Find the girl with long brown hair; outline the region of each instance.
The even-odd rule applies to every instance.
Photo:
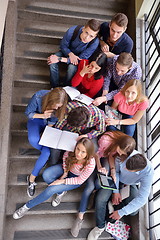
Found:
[[[34,195],[35,191],[35,184],[36,186],[35,179],[44,165],[45,165],[49,157],[50,153],[50,149],[47,147],[39,145],[39,142],[41,134],[44,130],[47,124],[48,125],[54,125],[57,121],[58,119],[61,120],[63,119],[68,101],[68,97],[64,89],[60,87],[58,87],[51,90],[41,90],[35,93],[32,97],[26,109],[25,113],[26,115],[29,119],[27,124],[28,132],[28,138],[29,142],[34,148],[38,149],[41,153],[38,159],[37,160],[32,172],[27,178],[28,185],[27,190],[28,195],[31,197]]]
[[[33,199],[28,202],[14,213],[13,216],[14,219],[18,219],[24,216],[28,210],[37,205],[49,199],[52,195],[57,194],[57,196],[52,202],[52,206],[56,207],[60,204],[62,197],[67,191],[75,189],[81,186],[86,179],[93,173],[95,166],[95,160],[94,155],[95,155],[93,142],[87,138],[81,138],[77,143],[75,147],[74,152],[65,152],[63,159],[63,164],[58,164],[50,167],[46,169],[43,173],[43,177],[44,181],[49,185],[43,192]]]
[[[96,160],[97,168],[89,178],[86,183],[86,185],[82,194],[79,211],[77,218],[72,227],[71,232],[74,237],[77,237],[81,228],[83,222],[83,218],[88,204],[89,198],[91,194],[95,189],[97,190],[101,188],[97,175],[97,171],[103,173],[107,175],[109,172],[112,177],[113,177],[114,181],[116,180],[115,175],[115,164],[114,159],[119,156],[120,161],[124,161],[131,153],[135,148],[136,142],[135,144],[135,140],[131,137],[119,131],[111,131],[109,132],[105,132],[101,137],[98,142],[99,147],[97,153]]]

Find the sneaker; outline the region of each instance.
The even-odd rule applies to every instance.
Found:
[[[26,204],[14,212],[13,217],[15,219],[19,219],[23,217],[27,212],[29,209],[26,205]]]
[[[68,192],[66,191],[62,192],[61,194],[57,194],[56,198],[52,201],[52,206],[55,207],[59,205],[61,201],[63,196]]]
[[[97,240],[104,230],[106,228],[99,229],[101,228],[96,227],[92,229],[89,234],[87,238],[87,240]]]
[[[82,224],[84,220],[82,220],[78,217],[77,216],[76,220],[73,225],[71,229],[71,234],[74,236],[72,237],[77,237],[82,226]]]
[[[27,181],[28,185],[27,189],[27,193],[29,197],[33,197],[35,193],[35,186],[38,185],[34,182],[30,182],[29,180],[29,176],[27,176]]]

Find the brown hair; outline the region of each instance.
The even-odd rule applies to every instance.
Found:
[[[127,66],[128,68],[132,67],[133,62],[133,58],[131,54],[129,53],[123,52],[118,56],[117,61],[117,63],[123,66]]]
[[[63,105],[56,110],[55,109],[55,114],[58,119],[61,120],[63,119],[66,109],[66,106],[68,102],[68,96],[66,92],[63,88],[59,87],[52,89],[48,94],[47,94],[43,97],[42,102],[42,113],[47,110],[52,110],[56,104],[61,104]]]
[[[135,140],[130,136],[120,131],[111,131],[107,133],[104,134],[107,135],[111,138],[112,141],[108,148],[106,148],[104,152],[104,156],[107,157],[109,156],[110,152],[114,152],[116,150],[117,146],[127,154],[125,156],[124,154],[121,158],[122,161],[132,153],[135,148],[136,144]],[[112,134],[109,134],[110,133]]]
[[[132,171],[133,170],[138,171],[142,170],[146,167],[147,163],[147,161],[145,157],[141,154],[136,154],[132,156],[127,160],[126,165],[126,167],[127,169]]]
[[[89,162],[92,157],[94,157],[95,153],[94,145],[92,141],[89,139],[85,137],[77,141],[77,143],[75,147],[74,152],[70,152],[69,151],[68,156],[66,160],[66,168],[67,172],[70,171],[71,168],[73,164],[77,163],[79,161],[76,158],[75,153],[76,147],[81,143],[85,147],[87,154],[85,159],[86,161],[84,162],[82,167],[81,170],[87,165],[88,165]]]
[[[82,106],[81,107],[77,107],[71,110],[68,115],[67,119],[67,123],[71,126],[76,127],[82,126],[88,123],[89,118],[90,114],[87,108]]]
[[[111,20],[111,23],[115,22],[119,27],[122,27],[127,28],[128,20],[127,16],[125,14],[121,13],[118,13],[114,15]]]
[[[142,85],[140,81],[141,80],[132,79],[130,80],[129,80],[121,90],[120,90],[123,95],[125,96],[125,92],[128,88],[132,86],[136,86],[137,92],[137,96],[135,100],[133,100],[137,103],[138,103],[148,100],[148,99],[142,92]]]
[[[99,21],[94,19],[89,20],[85,25],[85,28],[88,27],[95,32],[98,32],[100,29],[100,25],[101,25]]]

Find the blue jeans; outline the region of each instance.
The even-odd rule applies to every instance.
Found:
[[[96,190],[101,188],[100,183],[99,185],[99,181],[97,177],[97,170],[94,170],[94,171],[91,175],[86,182],[85,188],[84,188],[81,199],[80,203],[79,212],[83,213],[85,212],[88,205],[88,201],[90,196],[94,189],[96,189]]]
[[[96,199],[95,206],[96,222],[96,226],[99,228],[104,228],[105,226],[105,222],[108,220],[109,216],[108,205],[108,201],[109,201],[112,194],[112,190],[104,189],[100,189],[97,194]],[[130,196],[122,201],[122,207],[126,205],[130,202],[136,197],[138,193],[138,189],[136,185],[131,185],[130,188]],[[138,211],[135,212],[129,215],[134,215],[138,213]]]
[[[28,202],[27,201],[26,205],[28,208],[32,208],[37,205],[45,201],[51,197],[52,195],[56,194],[60,194],[64,191],[67,191],[75,189],[81,186],[79,184],[75,185],[71,185],[59,184],[61,185],[57,185],[49,186],[41,193],[39,195]],[[59,164],[52,166],[46,169],[43,173],[43,178],[46,183],[49,184],[51,183],[60,177],[64,173],[63,169],[62,164]],[[68,178],[75,177],[77,176],[70,172],[69,171]]]
[[[59,63],[52,63],[50,66],[50,81],[51,87],[58,87],[60,86],[59,77]],[[67,82],[63,83],[63,86],[71,86],[71,80],[75,73],[76,73],[77,69],[77,65],[74,65],[70,63],[69,65],[68,63],[68,68],[67,72],[66,81]],[[54,54],[58,56],[61,57],[67,57],[60,51]]]
[[[84,213],[86,210],[88,203],[89,198],[94,189],[96,189],[97,190],[101,188],[97,174],[97,167],[91,175],[86,182],[85,187],[83,191],[80,203],[79,212]],[[108,162],[105,158],[101,158],[101,162],[102,166],[107,168],[108,170]]]
[[[132,124],[134,125],[122,125],[121,128],[122,132],[123,132],[128,135],[132,137],[133,137],[135,131],[136,125],[137,124]],[[114,126],[107,126],[106,130],[109,131],[111,130],[116,131],[120,129],[118,129]],[[122,119],[132,118],[134,116],[121,113],[120,111],[120,114],[122,114]]]
[[[40,145],[39,144],[40,137],[42,132],[44,131],[46,124],[44,120],[42,119],[29,119],[27,124],[28,132],[28,139],[30,144],[35,148],[41,152],[41,153],[38,159],[37,160],[33,170],[32,171],[32,175],[37,176],[39,176],[38,175],[40,171],[46,163],[50,155],[50,149],[47,147]]]

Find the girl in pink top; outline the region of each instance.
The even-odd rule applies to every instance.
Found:
[[[99,148],[97,152],[96,162],[97,164],[97,168],[89,178],[86,183],[85,189],[84,190],[82,194],[79,211],[77,218],[72,227],[71,232],[74,237],[77,237],[81,228],[83,222],[83,218],[87,207],[89,198],[94,189],[96,189],[96,190],[101,188],[97,176],[97,171],[106,174],[108,174],[108,164],[109,162],[110,169],[110,173],[114,179],[115,181],[115,163],[114,159],[118,156],[122,162],[123,161],[131,154],[131,153],[135,148],[136,142],[135,144],[135,140],[131,137],[119,131],[113,131],[109,132],[105,132],[101,137],[98,142]]]
[[[85,59],[81,60],[79,64],[78,65],[78,69],[76,73],[72,79],[72,83],[71,81],[72,86],[77,88],[80,92],[92,98],[100,91],[103,85],[104,81],[103,75],[104,76],[106,72],[107,60],[107,58],[105,54],[101,52],[102,53],[98,53],[94,54],[91,60],[87,60]]]
[[[136,124],[142,117],[146,109],[148,108],[149,104],[148,100],[146,96],[142,94],[142,85],[140,81],[138,80],[132,79],[134,80],[129,80],[122,89],[121,91],[114,96],[114,101],[112,105],[112,108],[118,110],[122,115],[122,120],[119,120],[110,118],[106,119],[107,130],[116,130],[118,129],[112,125],[121,125],[123,126],[122,131],[128,135],[133,137],[135,130]]]
[[[62,197],[66,192],[66,191],[75,189],[81,186],[82,183],[87,180],[87,178],[91,175],[94,170],[95,166],[95,160],[94,155],[95,155],[93,142],[87,138],[81,138],[76,144],[74,152],[70,152],[65,154],[63,158],[63,164],[58,164],[50,167],[43,172],[43,177],[48,186],[43,192],[36,197],[29,201],[23,206],[14,212],[13,217],[14,219],[18,219],[24,216],[28,210],[37,205],[49,199],[52,195],[57,194],[57,196],[52,202],[52,206],[56,207],[60,204]]]

